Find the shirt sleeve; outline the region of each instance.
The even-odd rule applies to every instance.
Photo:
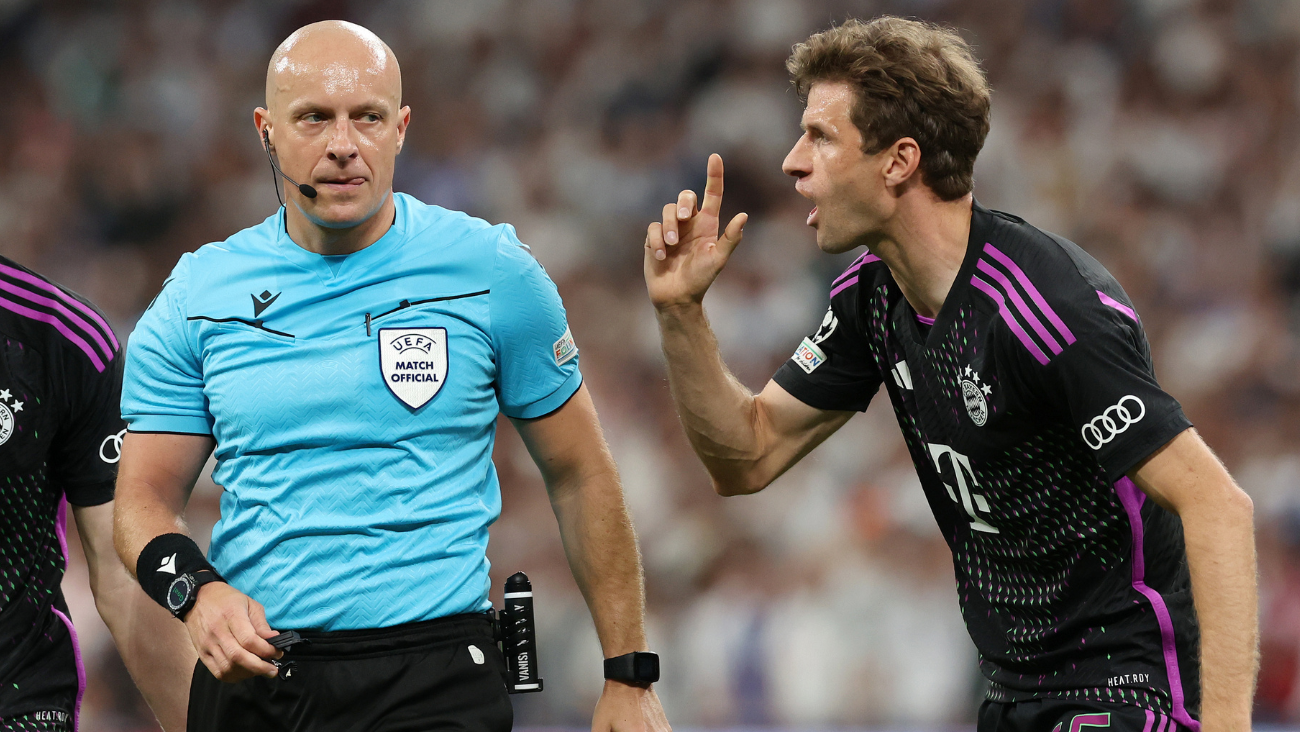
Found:
[[[1055,402],[1089,451],[1094,454],[1112,481],[1117,480],[1152,453],[1191,426],[1178,401],[1164,391],[1155,378],[1149,344],[1134,308],[1118,285],[1102,285],[1108,292],[1092,287],[1079,295],[1081,301],[1068,309],[1071,316],[1066,324],[1073,339],[1045,370],[1044,398]]]
[[[578,367],[578,351],[566,320],[565,310],[555,285],[524,245],[519,242],[512,227],[501,226],[490,296],[491,335],[497,359],[497,396],[501,411],[513,419],[531,419],[544,416],[563,406],[582,384],[582,377]]]
[[[794,354],[773,376],[773,380],[790,394],[811,407],[828,411],[865,411],[881,385],[882,379],[865,333],[857,316],[859,289],[855,286],[832,297],[830,305],[816,331],[800,343]]]
[[[211,435],[214,420],[210,413],[195,344],[191,340],[186,318],[185,297],[188,285],[188,261],[183,257],[160,293],[142,316],[128,343],[122,399],[122,414],[132,432],[194,434]]]
[[[50,475],[52,483],[63,490],[69,503],[78,506],[100,505],[113,499],[121,442],[125,429],[119,407],[121,388],[123,354],[119,349],[105,370],[99,372],[78,352],[65,360],[66,415],[51,448]]]

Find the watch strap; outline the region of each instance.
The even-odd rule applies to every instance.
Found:
[[[660,677],[659,658],[657,654],[650,652],[633,652],[604,660],[604,678],[632,684],[650,684],[658,681]]]

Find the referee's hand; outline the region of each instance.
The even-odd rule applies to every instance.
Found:
[[[681,192],[676,203],[665,204],[663,211],[663,221],[649,224],[644,250],[644,273],[650,298],[654,306],[659,309],[701,302],[706,291],[718,275],[741,240],[748,214],[737,214],[719,235],[720,211],[723,193],[723,161],[719,155],[713,153],[708,159],[706,184],[703,200],[696,210],[697,197],[694,191],[686,190]]]
[[[211,582],[200,587],[196,603],[184,618],[192,641],[202,662],[218,680],[228,683],[234,683],[259,675],[275,678],[279,670],[266,659],[278,658],[284,654],[265,640],[278,634],[267,625],[264,609],[259,603],[223,582]]]

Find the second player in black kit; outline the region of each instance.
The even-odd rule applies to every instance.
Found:
[[[0,497],[0,699],[0,730],[73,730],[86,681],[74,630],[61,589],[67,554],[66,531],[68,505],[95,506],[112,500],[123,425],[119,410],[121,367],[119,345],[103,316],[84,300],[0,256]]]
[[[961,609],[991,686],[983,715],[997,714],[996,703],[1038,700],[1115,703],[1140,716],[1133,722],[1152,732],[1199,728],[1198,636],[1179,517],[1148,500],[1125,474],[1190,426],[1178,402],[1159,388],[1142,324],[1123,289],[1101,265],[1073,243],[975,203],[966,255],[949,295],[932,323],[917,315],[880,259],[867,252],[833,282],[826,318],[773,379],[802,402],[821,410],[865,410],[882,383],[889,396],[934,516],[953,553]],[[1075,725],[1092,724],[1084,714]]]

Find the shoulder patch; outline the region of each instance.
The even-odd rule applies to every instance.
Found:
[[[810,338],[804,338],[792,358],[797,365],[807,373],[810,374],[828,359],[825,354]]]
[[[553,345],[553,350],[555,361],[557,365],[562,365],[578,355],[578,350],[572,336],[570,328],[566,327],[564,334]]]

